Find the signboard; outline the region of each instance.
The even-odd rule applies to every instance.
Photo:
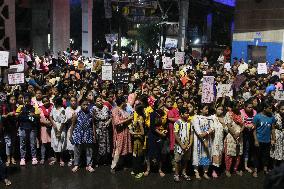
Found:
[[[100,59],[93,59],[93,64],[91,70],[91,72],[97,72],[101,70],[102,69],[102,65],[106,64],[105,63],[105,61]]]
[[[258,67],[257,68],[258,74],[267,74],[268,73],[267,68],[267,67],[266,63],[258,63]]]
[[[128,72],[118,72],[114,73],[114,83],[119,84],[128,84],[129,82],[130,73]]]
[[[173,38],[166,38],[165,44],[165,48],[169,48],[167,49],[173,48],[177,48],[178,40]]]
[[[163,65],[163,69],[168,70],[169,69],[173,69],[172,65],[172,61],[171,57],[165,57],[165,55],[162,59]]]
[[[276,100],[283,101],[284,99],[284,90],[277,90],[275,93],[274,99]]]
[[[232,85],[230,84],[219,84],[217,87],[217,98],[219,98],[225,96],[232,97],[233,95]]]
[[[111,45],[114,45],[118,40],[118,34],[106,34],[105,37],[107,43]]]
[[[214,76],[205,76],[203,77],[202,88],[202,94],[201,103],[212,103],[214,100]]]
[[[176,52],[175,55],[175,64],[178,65],[184,64],[185,58],[185,52]]]
[[[8,66],[9,56],[9,52],[7,51],[0,51],[0,67],[7,67]]]
[[[11,85],[23,84],[25,81],[24,73],[11,73],[13,74],[8,74],[8,84]]]
[[[231,70],[231,66],[229,62],[225,64],[224,67],[229,73]]]
[[[113,75],[112,70],[112,66],[110,65],[103,65],[102,68],[102,79],[103,81],[107,80],[112,81],[112,73]]]

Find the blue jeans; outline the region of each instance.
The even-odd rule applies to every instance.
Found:
[[[35,130],[29,129],[25,129],[19,128],[20,145],[20,151],[21,159],[25,159],[26,153],[26,142],[28,138],[30,142],[30,144],[32,158],[36,158],[36,139],[37,135]]]

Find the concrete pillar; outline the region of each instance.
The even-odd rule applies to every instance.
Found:
[[[16,56],[17,52],[16,45],[16,34],[15,15],[15,0],[5,0],[1,7],[0,8],[0,15],[2,19],[3,21],[4,19],[4,26],[1,26],[0,29],[5,31],[4,37],[0,39],[0,47],[2,50],[6,50],[10,52],[10,62],[12,56]],[[8,15],[4,15],[3,12],[5,12],[4,9],[8,9]]]
[[[93,4],[93,0],[83,0],[81,1],[82,11],[82,55],[86,57],[92,57],[92,22]]]
[[[186,35],[188,24],[188,17],[189,5],[189,1],[187,0],[180,0],[179,15],[179,27],[178,48],[180,48],[183,52],[185,47],[186,41]]]
[[[32,25],[31,34],[32,46],[36,51],[39,55],[43,55],[47,50],[48,52],[48,35],[50,31],[48,26],[49,20],[48,15],[48,11],[50,7],[49,0],[32,0]]]
[[[68,0],[52,0],[51,6],[51,10],[52,14],[51,19],[52,30],[51,37],[51,44],[54,55],[56,56],[59,51],[66,51],[66,49],[70,47],[70,1]]]

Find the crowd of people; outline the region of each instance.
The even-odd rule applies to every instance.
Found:
[[[132,168],[131,175],[137,179],[147,176],[156,169],[160,177],[172,172],[174,181],[178,182],[182,179],[190,181],[193,175],[197,180],[217,178],[224,173],[228,178],[235,174],[241,176],[244,170],[256,178],[261,170],[266,174],[273,168],[280,165],[284,159],[284,103],[274,98],[276,90],[283,90],[284,78],[284,63],[277,59],[268,69],[268,74],[258,75],[255,64],[246,64],[243,59],[234,59],[229,69],[223,62],[208,62],[206,56],[201,60],[196,59],[186,53],[184,65],[173,65],[173,70],[162,70],[162,54],[132,57],[125,56],[121,59],[115,56],[105,61],[114,66],[113,71],[130,72],[128,84],[120,84],[116,81],[102,81],[101,76],[101,69],[98,65],[95,71],[86,66],[92,59],[85,59],[76,51],[62,53],[56,58],[47,55],[39,57],[27,51],[19,51],[18,58],[24,60],[26,84],[17,85],[1,84],[1,125],[0,135],[5,155],[0,159],[1,167],[1,179],[5,179],[5,184],[10,185],[3,167],[15,165],[26,166],[30,161],[32,165],[56,164],[72,167],[71,171],[76,172],[83,167],[89,172],[94,172],[97,167],[109,164],[112,175],[124,167]],[[232,84],[232,96],[215,97],[214,101],[209,104],[201,103],[202,95],[202,80],[204,76],[214,76],[214,94],[219,84]],[[233,84],[242,79],[238,86]],[[84,63],[83,69],[77,65]]]

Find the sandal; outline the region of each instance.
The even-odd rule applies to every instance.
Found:
[[[80,166],[75,166],[72,170],[73,173],[77,172],[80,168],[78,167]]]
[[[218,178],[218,174],[214,171],[212,173],[212,177],[214,178]]]
[[[18,164],[17,163],[15,159],[13,158],[12,157],[11,163],[14,165]]]
[[[180,182],[180,180],[179,175],[174,175],[174,181],[176,182]]]
[[[164,177],[165,175],[166,174],[161,171],[159,171],[159,173],[160,177]]]
[[[236,174],[239,176],[243,176],[243,172],[241,171],[236,171]]]
[[[249,173],[253,173],[253,170],[248,167],[245,167],[245,170]]]
[[[191,179],[187,174],[183,173],[182,175],[185,180],[187,181],[191,181]]]
[[[4,179],[5,186],[10,186],[12,184],[10,180],[6,179]]]
[[[90,172],[91,173],[95,171],[95,169],[90,166],[88,166],[87,168],[86,166],[86,171]]]
[[[210,178],[207,174],[207,172],[205,172],[203,176],[205,179],[210,180]]]
[[[55,160],[51,160],[49,164],[50,166],[54,165],[57,161]]]
[[[228,171],[225,172],[225,173],[227,177],[231,177],[231,173]]]
[[[150,174],[150,170],[146,170],[148,171],[144,172],[144,176],[146,177]]]
[[[64,167],[65,165],[65,163],[64,162],[60,162],[60,167]]]
[[[252,175],[254,178],[257,178],[258,176],[257,172],[255,170]]]
[[[198,171],[195,171],[195,176],[197,180],[201,180],[201,178]]]

